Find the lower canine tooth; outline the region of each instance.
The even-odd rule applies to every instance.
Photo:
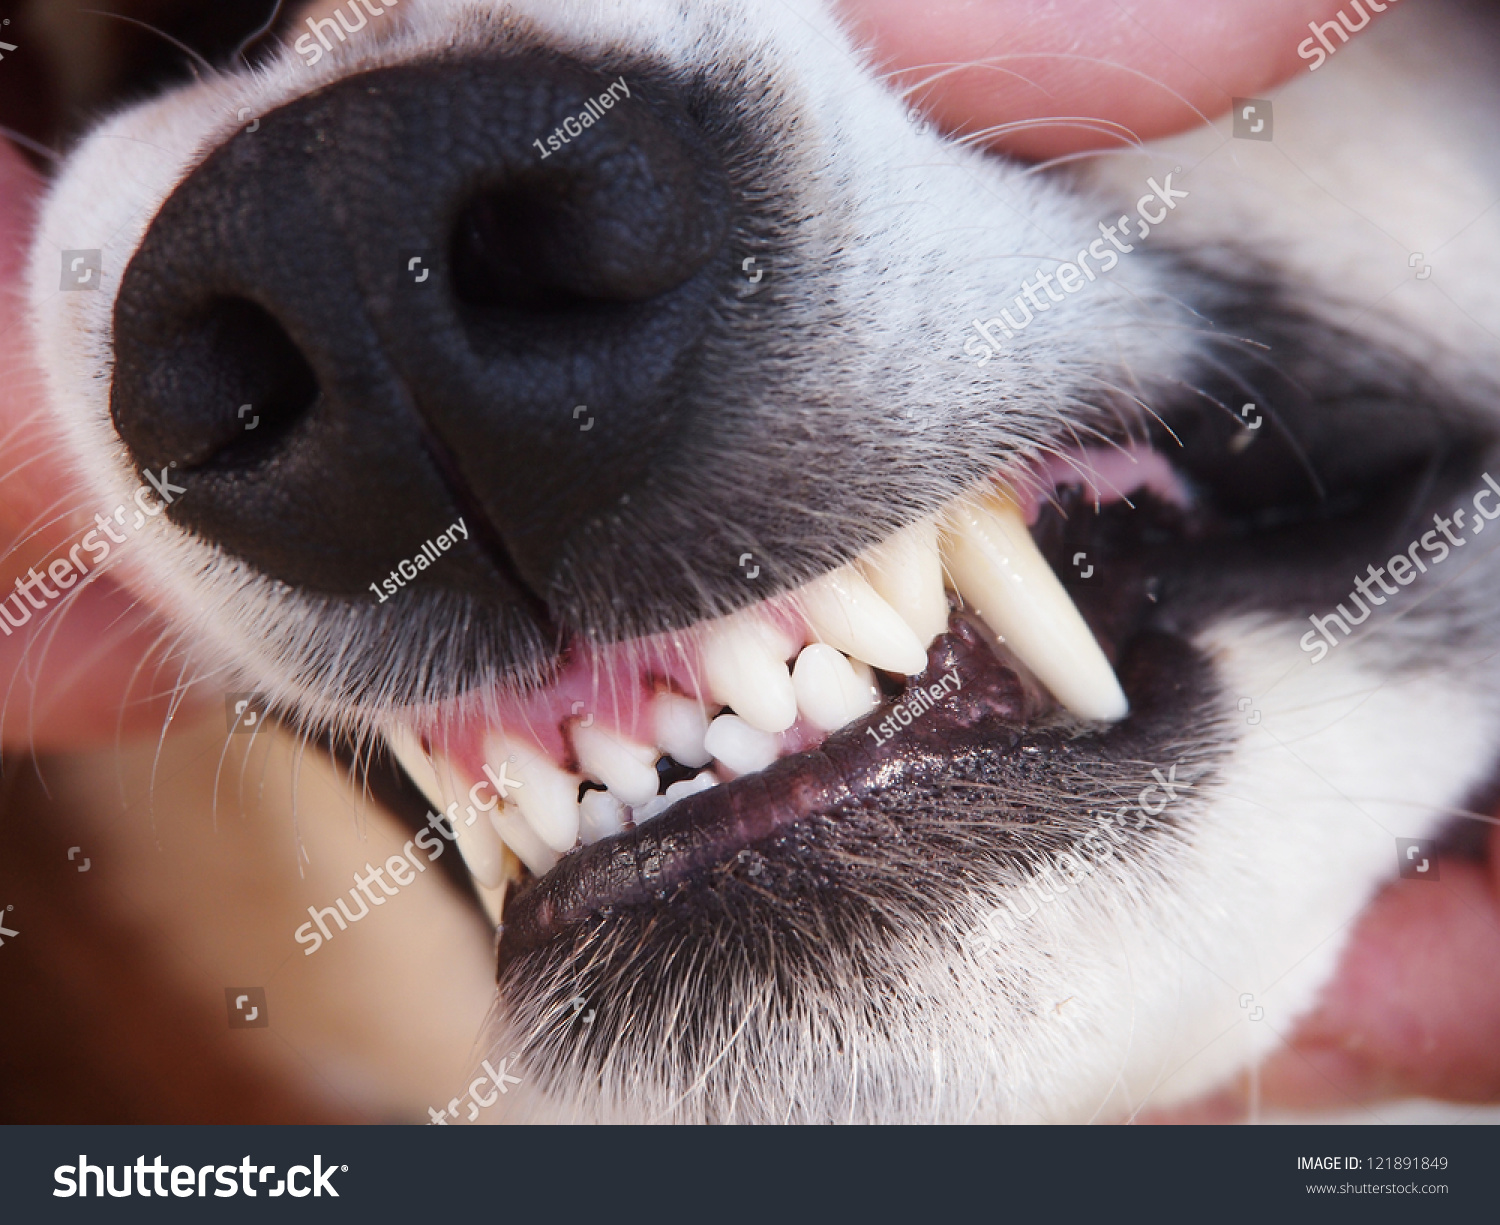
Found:
[[[502,774],[515,782],[505,798],[523,814],[537,836],[552,851],[561,854],[573,848],[577,841],[579,828],[578,793],[582,780],[557,767],[545,752],[536,745],[495,737],[485,741],[486,761],[503,763]],[[512,844],[518,855],[526,862],[526,856]]]
[[[927,662],[925,646],[916,633],[864,578],[850,567],[843,567],[812,582],[798,592],[798,602],[816,636],[828,645],[883,670],[908,676],[924,671]]]
[[[826,644],[814,643],[803,648],[794,666],[792,675],[799,711],[808,722],[823,731],[833,731],[869,712],[877,703],[869,685],[841,652]]]
[[[1000,492],[964,500],[954,507],[944,542],[944,557],[955,587],[964,602],[976,611],[1067,709],[1084,719],[1117,720],[1128,712],[1128,702],[1111,667],[1070,597],[1038,550],[1015,503]]]
[[[708,714],[698,700],[672,693],[661,693],[653,701],[652,716],[656,745],[680,764],[692,768],[704,766],[713,758],[705,748],[703,742],[709,723]]]
[[[796,700],[786,662],[798,645],[781,630],[753,614],[738,614],[713,623],[704,630],[702,642],[702,662],[709,691],[716,700],[733,708],[744,722],[766,734],[784,731],[796,721]]]
[[[927,520],[909,527],[862,555],[856,565],[878,594],[885,599],[912,629],[925,647],[947,629],[949,614],[935,521]]]
[[[718,716],[709,727],[705,742],[713,757],[736,774],[749,774],[764,768],[776,760],[779,754],[779,745],[776,738],[752,726],[744,720],[732,714]]]
[[[657,794],[659,779],[654,763],[657,755],[653,749],[631,743],[599,726],[585,727],[576,723],[572,726],[572,743],[584,772],[603,784],[624,803],[631,805],[642,804]]]
[[[534,875],[542,876],[556,864],[561,856],[544,843],[521,812],[512,805],[503,805],[489,814],[494,833],[502,839]]]

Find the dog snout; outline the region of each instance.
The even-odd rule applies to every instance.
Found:
[[[210,153],[165,202],[124,274],[115,309],[114,424],[139,468],[173,466],[187,492],[169,509],[174,521],[280,581],[325,594],[356,597],[429,538],[465,515],[477,529],[426,582],[475,594],[546,596],[571,539],[619,505],[673,446],[695,401],[679,392],[724,283],[732,209],[726,178],[711,144],[670,90],[548,53],[400,65],[345,78],[269,113]]]

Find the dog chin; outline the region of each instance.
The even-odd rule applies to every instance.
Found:
[[[124,504],[171,453],[129,398],[146,284],[190,193],[363,79],[394,92],[402,67],[461,71],[502,58],[580,65],[629,102],[680,98],[734,214],[704,285],[702,376],[681,395],[685,423],[652,453],[620,453],[622,497],[555,540],[543,568],[493,512],[499,485],[595,480],[594,417],[565,422],[579,471],[452,460],[465,496],[357,580],[311,565],[302,533],[231,532],[192,493],[263,471],[234,448],[174,469],[186,492],[120,550],[119,572],[172,620],[206,676],[263,693],[286,718],[389,747],[430,806],[428,836],[456,842],[501,933],[493,1052],[529,1069],[511,1117],[554,1120],[1086,1120],[1123,1118],[1209,1091],[1274,1049],[1330,976],[1352,921],[1395,866],[1396,838],[1433,839],[1490,775],[1500,720],[1490,619],[1494,567],[1420,550],[1432,519],[1474,505],[1493,471],[1493,413],[1456,364],[1423,362],[1402,305],[1354,327],[1281,171],[1227,172],[1191,140],[1084,174],[1037,174],[943,137],[909,115],[829,14],[768,3],[548,5],[392,0],[344,41],[290,46],[255,70],[218,75],[115,115],[84,140],[51,189],[33,250],[30,298],[52,405],[104,505]],[[1431,564],[1359,633],[1309,635],[1370,563],[1401,553]],[[58,293],[58,251],[101,251],[102,292]],[[1339,53],[1358,93],[1360,46]]]

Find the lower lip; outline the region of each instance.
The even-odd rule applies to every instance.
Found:
[[[576,851],[508,902],[500,947],[500,970],[511,960],[581,926],[601,910],[660,899],[691,877],[729,861],[746,848],[766,842],[792,823],[815,817],[837,818],[840,812],[868,804],[882,791],[939,783],[955,754],[973,750],[1004,751],[1050,701],[997,655],[972,624],[959,615],[929,649],[928,668],[907,690],[941,684],[941,677],[956,672],[959,685],[889,734],[872,732],[908,700],[906,695],[890,700],[868,716],[830,735],[818,748],[777,761],[767,769],[686,798],[649,823]]]

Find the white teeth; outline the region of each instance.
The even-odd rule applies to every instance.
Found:
[[[805,719],[820,730],[833,731],[873,710],[879,699],[871,691],[870,683],[860,676],[853,665],[841,652],[826,644],[814,643],[802,648],[793,670],[792,679],[799,710]]]
[[[586,845],[620,832],[624,826],[624,805],[609,792],[591,789],[584,794],[580,802],[580,837]]]
[[[776,738],[752,726],[743,719],[730,713],[716,718],[709,727],[705,742],[712,756],[735,774],[747,774],[763,769],[775,761],[779,755],[779,743]]]
[[[507,801],[518,808],[540,840],[551,850],[560,854],[572,849],[577,842],[580,822],[578,794],[582,779],[563,770],[537,745],[491,736],[485,742],[486,762],[504,764],[503,774],[517,785],[508,789]],[[525,861],[526,856],[512,844],[518,855]]]
[[[916,633],[864,578],[850,567],[844,567],[814,581],[798,593],[800,607],[817,637],[828,645],[883,670],[904,675],[918,674],[926,668],[926,650]]]
[[[534,875],[540,876],[551,870],[562,856],[546,845],[537,834],[525,816],[514,806],[502,805],[489,813],[492,833],[497,834]]]
[[[645,804],[632,809],[631,815],[634,823],[639,825],[659,815],[681,799],[716,786],[720,780],[710,771],[703,771],[690,779],[680,780],[670,785],[662,795],[654,797]]]
[[[449,814],[456,836],[457,846],[473,877],[486,888],[496,888],[503,878],[503,848],[495,830],[486,818],[487,814],[476,807],[466,810],[461,804]]]
[[[703,771],[689,779],[680,780],[668,786],[665,792],[665,797],[670,804],[688,796],[710,789],[718,784],[719,780],[712,771]]]
[[[572,740],[581,767],[585,773],[606,786],[619,799],[627,805],[643,804],[658,793],[659,779],[654,763],[658,755],[653,748],[632,743],[598,726],[584,727],[575,723],[572,728]]]
[[[710,624],[702,634],[702,662],[709,691],[718,702],[731,707],[746,724],[765,733],[783,732],[796,721],[797,707],[787,663],[799,644],[778,627],[752,614],[738,614]]]
[[[1064,706],[1082,719],[1117,720],[1128,712],[1128,703],[1105,656],[1074,604],[1038,550],[1016,505],[1001,492],[964,500],[952,510],[944,544],[944,557],[958,593],[992,628]]]
[[[665,691],[654,700],[652,708],[652,721],[655,732],[655,743],[665,753],[684,766],[695,768],[705,765],[711,760],[711,755],[703,745],[709,722],[708,715],[699,701]]]
[[[873,588],[906,622],[925,646],[948,628],[949,608],[944,582],[936,521],[926,520],[905,529],[859,557],[857,567]]]
[[[393,754],[422,792],[435,811],[446,814],[454,830],[459,851],[474,880],[486,888],[495,889],[504,879],[504,851],[496,832],[475,805],[468,805],[461,799],[455,808],[453,799],[462,793],[456,782],[456,772],[445,763],[440,767],[422,748],[417,738],[404,728],[393,726],[386,729],[386,738]]]

